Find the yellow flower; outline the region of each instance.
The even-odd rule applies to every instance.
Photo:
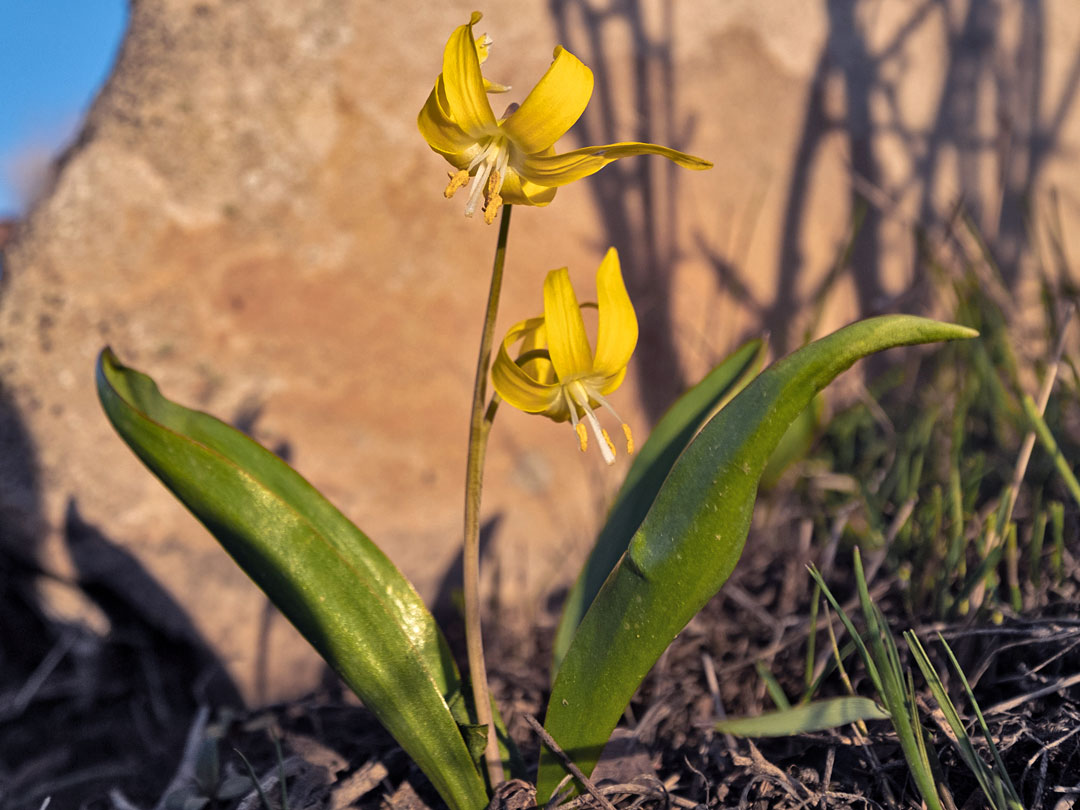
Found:
[[[565,267],[549,272],[544,283],[544,316],[522,321],[510,329],[502,343],[492,368],[492,379],[495,390],[508,403],[525,412],[542,414],[558,422],[570,420],[577,434],[582,452],[587,448],[586,421],[592,430],[606,462],[612,465],[615,457],[615,447],[607,432],[600,426],[595,409],[603,406],[621,423],[626,439],[628,453],[633,453],[633,440],[629,426],[618,416],[605,397],[617,389],[623,380],[637,341],[638,329],[635,313],[623,281],[617,251],[610,247],[597,272],[598,304],[579,305]],[[580,310],[585,307],[598,308],[597,350],[592,352]],[[522,345],[517,362],[510,358],[509,349],[520,340]]]
[[[592,174],[614,160],[634,155],[659,154],[689,169],[708,169],[712,163],[660,145],[629,142],[587,147],[557,155],[553,145],[577,121],[587,105],[594,85],[591,70],[561,46],[555,48],[552,65],[520,105],[511,105],[503,119],[496,119],[486,95],[508,89],[484,79],[480,65],[486,58],[491,41],[485,34],[474,40],[473,27],[482,17],[474,11],[469,23],[456,28],[445,47],[442,72],[418,117],[418,128],[431,147],[457,169],[444,193],[449,198],[473,179],[465,211],[471,217],[483,199],[484,220],[492,223],[501,204],[547,205],[554,197],[557,187]]]

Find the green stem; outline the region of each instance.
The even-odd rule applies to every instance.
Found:
[[[488,735],[485,757],[491,789],[503,781],[503,771],[492,714],[483,648],[479,587],[479,519],[485,454],[491,421],[485,418],[485,400],[495,325],[501,289],[511,211],[511,206],[503,206],[474,384],[470,422],[465,501],[463,564],[463,581],[467,654],[473,695],[478,723],[487,727]]]

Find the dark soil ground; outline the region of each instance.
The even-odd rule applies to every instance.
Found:
[[[301,701],[253,712],[224,708],[230,698],[194,651],[169,644],[131,615],[113,616],[114,630],[104,643],[46,621],[20,586],[26,572],[7,568],[0,621],[3,648],[0,697],[0,810],[55,808],[139,808],[186,807],[257,808],[263,801],[235,776],[248,773],[242,754],[262,781],[268,802],[280,807],[278,775],[284,771],[291,810],[357,807],[440,807],[437,795],[390,737],[331,677],[323,690]],[[806,521],[774,509],[752,534],[743,559],[726,587],[688,626],[649,675],[625,716],[618,753],[601,765],[606,779],[634,785],[609,794],[616,807],[919,807],[920,801],[888,721],[871,722],[865,739],[850,727],[796,737],[753,741],[728,737],[711,729],[718,717],[755,714],[773,707],[755,665],[766,665],[793,701],[803,694],[811,584],[803,565],[818,562],[842,603],[853,596],[853,579],[844,551],[834,556],[811,545]],[[905,606],[899,580],[882,567],[870,587],[895,633],[913,626],[928,647],[965,718],[973,714],[931,642],[940,631],[953,647],[972,684],[1011,776],[1027,808],[1071,808],[1080,794],[1080,619],[1077,613],[1078,569],[1069,553],[1063,583],[1027,597],[1034,606],[1020,615],[979,614],[965,622],[925,624]],[[540,745],[525,716],[542,717],[555,613],[539,630],[515,626],[488,629],[493,688],[526,762],[534,762]],[[985,800],[938,721],[928,692],[916,675],[924,723],[931,730],[944,779],[956,808],[985,807]],[[857,694],[872,695],[860,664],[848,664]],[[827,635],[818,632],[818,666],[828,657]],[[831,677],[820,694],[842,694],[839,678]],[[197,777],[226,787],[217,791],[193,788]]]

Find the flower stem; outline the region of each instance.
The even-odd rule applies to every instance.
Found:
[[[500,224],[474,384],[470,422],[465,501],[463,567],[463,581],[467,654],[477,721],[489,729],[485,757],[491,789],[503,781],[503,770],[492,714],[483,649],[479,586],[479,519],[485,454],[491,421],[485,418],[485,400],[495,325],[501,289],[511,211],[511,206],[507,205],[502,208]]]

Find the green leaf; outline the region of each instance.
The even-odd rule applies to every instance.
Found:
[[[123,366],[108,348],[99,357],[96,376],[99,398],[114,428],[147,466],[215,536],[225,549],[356,693],[424,771],[452,810],[481,810],[488,803],[485,787],[447,703],[461,690],[460,679],[445,640],[417,592],[387,557],[357,528],[287,464],[238,431],[211,416],[182,407],[164,398],[151,378]]]
[[[719,722],[714,727],[719,732],[748,737],[783,737],[835,728],[862,720],[889,719],[888,712],[871,699],[860,697],[842,697],[817,701],[792,708],[765,713],[759,716],[730,719]]]
[[[804,458],[812,447],[818,431],[824,407],[822,398],[818,395],[792,422],[781,438],[776,448],[771,454],[761,478],[760,487],[767,490],[775,487],[786,470],[794,463]]]
[[[703,380],[680,397],[655,426],[646,441],[637,453],[590,555],[567,597],[553,645],[553,678],[568,648],[575,630],[607,577],[625,551],[634,532],[641,523],[676,460],[704,424],[758,373],[765,356],[766,344],[762,339],[752,339],[741,346],[708,374]]]
[[[471,757],[478,768],[483,760],[488,738],[487,729],[487,725],[474,724],[458,725],[464,738]]]
[[[678,459],[620,561],[605,582],[577,630],[554,683],[545,724],[550,734],[588,776],[603,746],[642,679],[675,636],[724,583],[741,554],[749,526],[759,480],[767,460],[788,426],[818,392],[861,357],[894,346],[972,337],[978,333],[968,328],[910,316],[886,316],[858,322],[799,350],[761,373],[708,423]],[[538,778],[538,802],[545,802],[565,771],[557,759],[544,752]]]

